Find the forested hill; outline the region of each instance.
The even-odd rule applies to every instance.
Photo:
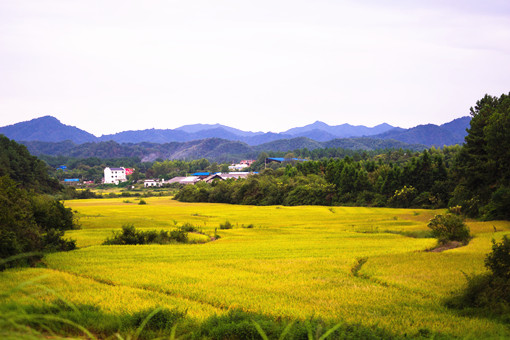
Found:
[[[462,144],[467,134],[466,130],[469,126],[471,118],[469,117],[462,117],[440,126],[434,125],[433,124],[421,125],[405,130],[399,129],[395,129],[373,136],[373,138],[390,139],[398,140],[407,143],[419,143],[431,146],[441,147],[445,145],[449,145]]]
[[[77,144],[96,141],[97,137],[81,129],[63,124],[57,119],[51,116],[46,116],[24,122],[17,123],[9,126],[0,127],[0,133],[11,139],[18,141],[34,141],[57,142],[69,140]]]
[[[24,189],[31,190],[40,193],[54,193],[61,189],[58,181],[49,177],[47,166],[45,163],[29,153],[26,147],[15,142],[9,139],[4,136],[0,135],[0,177],[6,176],[13,180]]]
[[[424,145],[410,144],[397,141],[366,138],[337,139],[326,142],[317,142],[304,137],[285,140],[279,140],[254,147],[242,142],[232,141],[216,138],[211,138],[181,143],[174,142],[161,144],[157,143],[130,143],[122,144],[112,141],[95,143],[75,144],[69,141],[57,143],[41,142],[22,142],[33,155],[65,156],[83,158],[91,157],[106,158],[139,157],[142,161],[153,161],[157,159],[176,159],[187,160],[204,158],[214,161],[232,161],[233,159],[256,158],[260,152],[281,151],[292,151],[298,149],[306,149],[311,150],[327,148],[341,148],[353,150],[403,149],[418,151],[428,148]]]

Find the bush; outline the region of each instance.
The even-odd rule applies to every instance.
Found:
[[[75,242],[62,239],[65,231],[75,227],[72,210],[66,207],[60,202],[49,196],[36,195],[21,188],[7,176],[2,176],[0,180],[0,258],[8,258],[19,254],[36,252],[70,250],[75,248]],[[26,257],[0,265],[0,270],[10,267],[29,263],[32,264],[39,259],[41,255],[32,258]]]
[[[125,245],[148,244],[156,244],[181,243],[187,243],[188,239],[187,233],[180,229],[169,231],[162,230],[158,232],[156,230],[142,231],[137,230],[133,225],[124,225],[121,232],[113,232],[113,236],[111,238],[107,238],[103,243],[103,245]]]
[[[201,230],[189,223],[182,224],[184,225],[180,227],[181,230],[185,232],[196,232],[201,233]]]
[[[461,217],[453,214],[448,213],[444,215],[437,215],[429,221],[428,226],[432,231],[433,236],[438,239],[439,244],[445,244],[452,241],[457,241],[463,243],[464,245],[468,243],[472,237],[469,229]]]
[[[497,243],[493,240],[492,252],[488,254],[485,260],[485,265],[492,273],[493,277],[498,277],[504,279],[510,280],[510,239],[505,235],[501,243]]]
[[[232,229],[233,227],[233,226],[228,220],[226,221],[224,222],[226,223],[220,224],[220,229]]]
[[[447,305],[454,308],[481,308],[486,310],[489,315],[497,314],[501,315],[505,318],[504,322],[510,322],[510,240],[506,235],[500,244],[493,241],[492,252],[487,255],[485,261],[485,266],[492,272],[479,275],[470,276],[466,275],[467,283],[466,287],[457,294],[446,301]]]
[[[144,199],[140,199],[139,203],[137,204],[142,205],[148,204],[147,203]]]

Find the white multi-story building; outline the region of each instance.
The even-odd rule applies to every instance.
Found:
[[[126,169],[122,167],[120,168],[112,168],[106,167],[104,170],[104,183],[107,184],[119,184],[119,182],[123,182],[127,181],[126,173]]]

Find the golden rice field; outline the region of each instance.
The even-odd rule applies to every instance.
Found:
[[[468,317],[446,308],[441,300],[466,283],[462,272],[470,274],[484,272],[483,259],[491,248],[491,241],[510,233],[510,222],[468,222],[475,239],[467,246],[438,253],[424,251],[436,245],[434,239],[409,237],[387,232],[427,230],[426,223],[437,211],[410,209],[305,206],[299,207],[268,206],[264,207],[217,204],[181,203],[166,197],[146,198],[148,205],[138,205],[136,199],[111,199],[67,201],[66,205],[77,211],[82,229],[68,232],[69,236],[77,240],[80,249],[65,253],[55,253],[45,257],[46,268],[17,269],[0,273],[0,288],[4,290],[36,277],[63,298],[76,304],[92,304],[109,313],[124,313],[160,306],[186,310],[189,317],[202,320],[215,313],[222,314],[233,308],[291,319],[314,317],[384,328],[398,334],[415,334],[422,328],[454,337],[487,338],[510,338],[510,329],[492,319]],[[126,223],[133,223],[137,228],[169,229],[187,222],[197,225],[212,236],[216,227],[220,240],[202,244],[113,246],[101,246],[101,242]],[[42,304],[54,299],[56,294],[40,293],[36,297],[13,293],[11,297],[21,304]],[[351,267],[362,257],[368,258],[357,277],[351,274]],[[221,230],[217,226],[227,220],[234,224],[234,229]],[[254,229],[242,228],[253,223]]]

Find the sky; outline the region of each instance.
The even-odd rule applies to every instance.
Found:
[[[222,124],[248,131],[280,132],[320,120],[330,125],[348,124],[371,126],[384,123],[407,128],[426,123],[441,124],[469,114],[469,108],[486,94],[497,96],[510,92],[510,1],[504,0],[388,0],[384,1],[368,0],[351,1],[337,0],[204,0],[96,1],[0,0],[0,127],[47,115],[55,116],[64,124],[76,126],[98,136],[123,131],[153,128],[170,129],[189,124]]]

